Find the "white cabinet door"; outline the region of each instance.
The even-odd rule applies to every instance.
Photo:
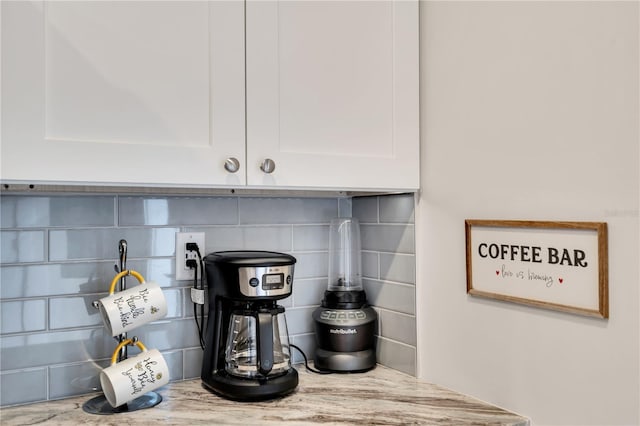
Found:
[[[418,92],[419,64],[418,1],[277,1],[249,0],[246,6],[247,121],[247,168],[248,184],[254,186],[297,187],[315,187],[339,189],[417,189],[419,185],[419,107]],[[262,172],[259,166],[266,157],[275,161],[275,170],[269,174]]]
[[[51,1],[47,2],[2,2],[2,160],[1,178],[6,181],[164,185],[245,185],[244,8],[243,2],[163,1],[152,2],[106,1]],[[223,166],[228,157],[236,157],[242,164],[239,173],[229,174]]]

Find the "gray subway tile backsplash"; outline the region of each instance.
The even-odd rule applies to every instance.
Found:
[[[0,386],[13,392],[2,392],[1,406],[12,405],[89,393],[99,389],[98,372],[108,364],[116,343],[105,331],[98,312],[90,303],[107,294],[118,258],[117,245],[120,238],[128,241],[128,266],[163,287],[169,308],[167,317],[129,332],[129,337],[137,336],[147,347],[161,350],[168,362],[172,381],[200,377],[202,358],[190,298],[192,282],[175,280],[175,232],[204,232],[206,243],[202,255],[218,250],[261,249],[291,253],[297,258],[293,296],[279,302],[285,306],[292,343],[299,345],[312,359],[315,342],[311,314],[320,302],[327,285],[329,221],[334,217],[358,217],[362,224],[364,280],[369,299],[380,315],[379,362],[415,375],[415,257],[412,195],[347,198],[228,197],[130,196],[95,194],[20,195],[4,194],[0,197],[2,255],[0,269],[0,306],[2,317],[0,341]],[[302,362],[302,357],[293,349],[294,362]],[[127,285],[136,285],[136,279],[129,277]],[[138,351],[130,348],[131,357]]]
[[[183,351],[183,375],[184,379],[199,378],[201,374],[203,354],[203,351],[199,347],[194,349],[187,349]]]
[[[293,308],[285,310],[285,314],[287,319],[288,332],[293,335],[308,333],[313,332],[313,322],[311,316],[316,307],[312,307]]]
[[[90,263],[46,264],[3,266],[0,270],[0,279],[2,283],[0,290],[1,299],[49,296],[84,293],[94,293],[105,291],[108,287],[107,280],[112,278],[113,270],[113,263],[97,262]]]
[[[183,301],[183,293],[181,289],[164,289],[163,291],[167,304],[167,313],[165,318],[180,318],[184,316]]]
[[[380,222],[385,223],[414,223],[414,199],[413,194],[401,194],[399,195],[393,195],[379,198],[379,212]]]
[[[47,368],[40,368],[38,369],[31,369],[27,371],[3,372],[0,375],[0,381],[2,392],[0,392],[0,404],[4,406],[32,402],[43,401],[47,399]]]
[[[379,223],[379,214],[378,201],[379,197],[363,197],[357,199],[353,201],[352,207],[352,211],[353,217],[357,218],[361,224],[370,223]]]
[[[352,217],[353,206],[353,202],[352,198],[341,198],[339,199],[338,200],[338,217]]]
[[[416,375],[416,362],[417,356],[416,347],[396,342],[382,337],[377,339],[377,361],[382,364],[411,375]]]
[[[103,323],[99,310],[92,306],[92,302],[108,295],[108,293],[89,296],[68,296],[51,298],[49,301],[49,326],[51,330],[82,327],[99,326]]]
[[[49,328],[52,330],[60,329],[99,326],[103,324],[99,310],[92,305],[91,303],[109,295],[107,293],[83,296],[75,296],[55,297],[50,299],[49,304]],[[164,289],[163,293],[167,303],[167,314],[165,318],[179,318],[183,317],[183,298],[181,289]]]
[[[115,225],[114,196],[27,196],[10,195],[2,197],[2,202],[0,206],[2,229],[12,228],[79,227],[103,227]]]
[[[183,377],[183,350],[177,350],[175,351],[167,351],[161,352],[167,364],[169,371],[170,380],[181,380]],[[136,351],[133,355],[140,353]]]
[[[297,251],[311,251],[326,250],[328,246],[329,234],[329,226],[325,225],[306,225],[302,226],[293,226],[293,249]]]
[[[99,373],[104,368],[108,367],[111,362],[107,359],[102,360],[95,360],[71,364],[59,365],[49,367],[49,399],[58,399],[80,394],[86,394],[100,389]]]
[[[364,279],[363,284],[368,300],[372,305],[383,308],[399,312],[415,315],[415,288],[411,285],[388,283],[377,280]]]
[[[0,345],[2,353],[0,360],[0,367],[3,372],[10,370],[86,361],[92,359],[100,359],[109,357],[114,348],[113,339],[101,327],[92,329],[87,329],[63,331],[51,331],[44,333],[37,333],[13,335],[5,335],[0,338]]]
[[[377,309],[379,317],[379,334],[386,338],[395,340],[415,347],[417,343],[416,340],[416,325],[415,316],[411,315],[383,309]]]
[[[316,339],[314,333],[308,333],[302,334],[295,335],[291,337],[291,343],[299,347],[306,354],[310,362],[313,358],[313,355],[315,351],[316,347]],[[294,347],[292,351],[293,363],[302,363],[304,360],[303,356],[298,352]]]
[[[49,231],[49,260],[54,261],[83,260],[94,259],[107,259],[114,258],[114,250],[117,251],[118,243],[122,238],[128,241],[128,257],[148,257],[171,256],[175,255],[175,234],[180,228],[112,228],[110,229],[85,229],[53,230]]]
[[[379,279],[387,281],[392,281],[411,284],[415,284],[415,255],[411,254],[398,254],[380,253],[379,268]]]
[[[292,243],[292,231],[290,226],[253,226],[251,227],[244,227],[237,229],[238,233],[242,238],[241,242],[240,249],[251,250],[261,250],[282,251],[286,252],[291,251]],[[220,247],[225,249],[225,246]]]
[[[42,262],[46,261],[46,249],[45,251],[46,235],[44,231],[24,231],[4,231],[0,232],[0,259],[2,264],[11,263],[19,263]]]
[[[392,253],[398,253],[413,254],[415,251],[415,246],[414,225],[410,224],[366,224],[361,226],[361,230],[362,250],[374,251]]]
[[[374,252],[362,251],[362,259],[361,257],[362,265],[362,273],[363,277],[377,279],[379,278],[379,252]]]
[[[361,226],[363,257],[363,282],[369,302],[374,306],[379,315],[379,337],[377,341],[377,355],[379,363],[412,375],[416,374],[416,356],[415,255],[414,197],[411,193],[386,196],[357,198],[353,200],[353,216],[359,218]]]
[[[328,282],[327,277],[317,278],[310,279],[298,278],[294,281],[293,290],[293,296],[292,298],[295,306],[301,306],[318,305],[322,299],[324,292],[327,288]]]
[[[183,225],[187,226],[202,225],[234,225],[238,223],[238,199],[231,197],[159,197],[155,198],[145,197],[119,197],[119,226],[142,226],[146,225],[157,226],[167,225],[172,226]]]
[[[77,263],[60,263],[38,264],[3,266],[0,270],[0,297],[4,299],[83,294],[106,292],[115,273],[114,266],[118,261],[96,261]],[[162,287],[182,285],[175,281],[175,259],[137,259],[128,261],[128,267],[139,272],[149,281],[155,281]],[[136,280],[131,277],[132,283]]]
[[[239,198],[240,218],[240,224],[289,224],[312,223],[328,223],[332,217],[338,217],[338,199],[328,198]]]
[[[0,311],[1,317],[0,328],[2,334],[31,332],[45,330],[47,318],[46,299],[29,299],[27,300],[3,301],[0,305]]]
[[[146,281],[151,281],[155,282],[161,287],[176,287],[183,286],[184,282],[176,281],[175,276],[175,260],[172,256],[171,258],[143,259],[130,259],[127,263],[128,268],[135,270],[142,274]],[[113,272],[113,266],[118,262],[111,262],[111,269]],[[135,284],[135,279],[130,276],[131,283]]]
[[[317,252],[295,253],[294,254],[297,260],[294,271],[294,274],[297,279],[304,278],[313,278],[326,277],[328,274],[328,256],[326,251],[322,252]]]
[[[147,324],[129,333],[129,336],[137,336],[147,347],[157,349],[161,351],[166,351],[179,348],[191,348],[199,346],[199,339],[194,320],[192,319],[164,319]]]
[[[291,226],[281,225],[269,225],[257,226],[253,225],[251,226],[226,226],[204,227],[190,227],[183,229],[192,232],[204,232],[206,248],[204,254],[216,251],[229,250],[268,250],[290,252],[291,248],[292,231]]]

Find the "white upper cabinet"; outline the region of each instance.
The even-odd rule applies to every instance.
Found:
[[[164,185],[245,185],[247,176],[243,173],[245,154],[244,4],[240,2],[186,2],[180,1],[50,2],[2,2],[2,143],[1,178],[6,181]],[[230,173],[224,169],[225,159],[236,157],[241,164],[240,172]]]
[[[249,186],[310,187],[356,189],[417,189],[419,185],[419,66],[418,1],[254,1],[246,2],[247,156],[247,179]],[[266,158],[273,160],[276,169],[271,173],[264,173],[259,167]]]
[[[0,177],[4,182],[156,186],[352,190],[416,190],[419,186],[418,1],[229,1],[2,1],[2,140]]]

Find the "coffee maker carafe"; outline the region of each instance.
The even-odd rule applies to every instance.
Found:
[[[241,309],[233,312],[229,326],[225,356],[225,371],[234,376],[254,379],[262,377],[275,377],[285,373],[291,368],[288,336],[284,308],[275,304],[270,307],[266,306],[257,310],[249,310]]]
[[[218,394],[234,400],[257,400],[278,397],[293,391],[298,383],[298,372],[291,367],[291,356],[284,308],[277,304],[278,300],[288,297],[292,291],[295,257],[286,254],[262,251],[225,251],[208,254],[204,259],[208,290],[209,313],[201,378],[205,385]]]

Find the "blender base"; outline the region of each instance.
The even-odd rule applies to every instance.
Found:
[[[376,364],[376,356],[374,348],[355,352],[340,352],[330,351],[319,348],[316,348],[314,366],[319,369],[324,370],[328,370],[336,372],[363,372],[374,368]]]

